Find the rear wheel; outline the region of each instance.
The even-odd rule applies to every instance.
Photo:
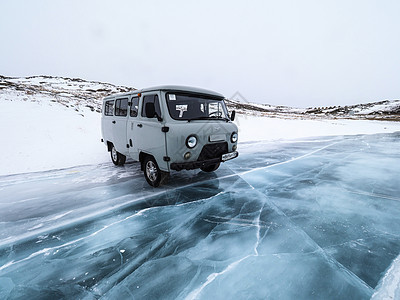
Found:
[[[154,187],[158,187],[161,183],[163,183],[167,180],[169,173],[164,172],[160,170],[157,163],[153,157],[151,156],[146,156],[143,163],[143,169],[146,180],[149,184],[150,185]]]
[[[126,156],[120,153],[115,149],[114,145],[112,145],[111,148],[110,155],[111,153],[111,158],[114,164],[116,165],[123,166],[126,160]]]
[[[220,164],[221,163],[218,163],[214,164],[202,167],[200,169],[205,172],[211,172],[215,171],[219,168]]]

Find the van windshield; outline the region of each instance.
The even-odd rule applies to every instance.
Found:
[[[223,120],[228,121],[229,119],[228,114],[225,103],[222,99],[217,99],[200,95],[188,94],[167,93],[166,97],[168,106],[169,112],[172,118],[176,120],[185,120],[189,121],[194,120]]]

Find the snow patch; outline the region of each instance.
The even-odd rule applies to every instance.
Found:
[[[372,295],[371,300],[385,300],[400,299],[400,256],[398,256],[392,263],[388,270],[381,280],[376,289],[374,294]]]

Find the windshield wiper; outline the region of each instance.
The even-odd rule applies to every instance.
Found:
[[[214,120],[216,119],[219,120],[223,120],[227,122],[228,122],[231,120],[225,117],[219,116],[212,116],[214,117],[209,117]]]
[[[227,118],[220,117],[200,116],[201,117],[197,117],[190,119],[188,119],[188,122],[195,120],[222,120],[228,122],[229,122],[229,119]]]
[[[208,120],[213,118],[205,116],[199,116],[201,117],[197,117],[189,119],[188,118],[188,122],[192,121],[193,120]]]

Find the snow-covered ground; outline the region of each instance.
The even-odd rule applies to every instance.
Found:
[[[86,108],[82,114],[56,103],[52,104],[46,103],[15,101],[0,101],[0,135],[2,139],[2,144],[0,152],[0,175],[12,174],[63,168],[77,165],[101,163],[107,159],[108,155],[100,141],[101,137],[100,126],[100,114]]]
[[[80,165],[95,164],[109,161],[109,156],[104,145],[100,142],[101,136],[100,124],[101,120],[101,114],[86,107],[82,107],[78,112],[73,108],[64,106],[59,103],[46,100],[34,102],[24,101],[17,97],[12,101],[8,99],[0,98],[0,135],[3,143],[0,149],[0,175],[40,171],[63,168]],[[320,120],[308,120],[247,116],[237,114],[236,122],[239,128],[239,142],[267,140],[283,140],[317,136],[386,133],[400,131],[400,122],[334,119]]]
[[[239,115],[236,122],[239,128],[239,139],[241,142],[265,140],[278,140],[295,139],[307,137],[343,135],[371,134],[378,133],[387,133],[400,131],[400,122],[380,121],[356,120],[350,120],[342,119],[336,120],[330,119],[308,120],[280,118],[276,117],[272,118],[266,117],[244,116]]]

